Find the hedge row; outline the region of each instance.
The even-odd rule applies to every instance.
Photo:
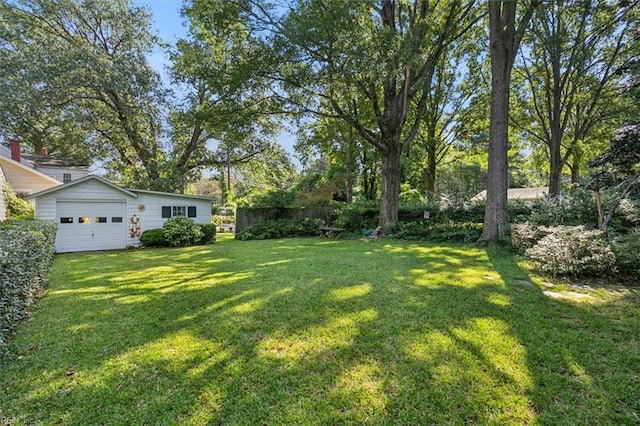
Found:
[[[143,232],[140,238],[141,244],[145,247],[184,247],[196,245],[213,244],[216,240],[216,224],[197,224],[192,219],[180,216],[168,219],[164,224],[162,228],[152,229]]]
[[[15,330],[30,308],[34,304],[39,293],[43,290],[47,283],[54,252],[54,245],[57,227],[57,223],[49,221],[34,220],[32,221],[10,221],[0,223],[0,357],[5,352],[9,335]]]

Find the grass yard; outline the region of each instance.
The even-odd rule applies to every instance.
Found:
[[[33,318],[25,323],[12,343],[13,356],[0,370],[0,419],[31,424],[226,424],[233,425],[276,424],[628,424],[640,424],[640,290],[609,287],[582,291],[559,285],[549,288],[505,253],[460,245],[442,246],[393,241],[333,241],[319,238],[240,242],[220,235],[216,245],[181,249],[153,249],[102,253],[61,255],[56,258],[51,283]]]

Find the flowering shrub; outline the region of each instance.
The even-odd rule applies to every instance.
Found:
[[[518,224],[511,225],[511,239],[514,250],[519,253],[524,254],[526,250],[532,248],[539,241],[548,234],[550,228],[529,222]]]
[[[55,238],[57,227],[55,222],[34,220],[36,221],[12,221],[0,223],[0,355],[5,351],[8,337],[16,328],[47,283],[51,263],[53,258]]]
[[[588,230],[583,226],[558,226],[545,229],[549,233],[541,239],[532,247],[525,251],[526,255],[538,264],[540,270],[553,276],[601,276],[610,275],[615,272],[615,257],[610,247],[605,240],[601,232],[597,230]]]

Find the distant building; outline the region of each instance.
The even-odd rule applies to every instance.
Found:
[[[87,176],[88,172],[89,164],[79,162],[60,159],[54,156],[49,155],[47,149],[43,148],[39,154],[22,154],[22,158],[32,164],[34,168],[42,173],[55,179],[63,183],[67,183],[80,178]]]
[[[16,141],[12,141],[10,148],[0,145],[0,163],[6,182],[8,182],[12,189],[18,196],[23,198],[31,194],[62,184],[62,182],[37,170],[33,164],[25,159],[21,157],[20,143]]]
[[[542,198],[546,196],[549,192],[549,187],[538,187],[536,188],[509,188],[507,191],[507,199],[509,200],[532,201],[536,199]],[[473,201],[482,201],[486,200],[487,191],[483,190],[470,199]]]

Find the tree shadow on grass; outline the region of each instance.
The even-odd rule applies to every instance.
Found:
[[[38,315],[15,344],[19,356],[0,377],[3,415],[17,416],[23,413],[47,423],[276,424],[370,423],[374,424],[545,423],[626,423],[637,410],[638,361],[636,320],[619,320],[617,304],[584,305],[546,299],[537,286],[517,283],[530,280],[509,255],[461,246],[440,247],[401,243],[347,241],[328,244],[309,239],[263,243],[237,243],[197,250],[153,252],[151,257],[133,252],[114,257],[104,269],[100,258],[78,257],[85,276],[94,268],[102,274],[84,282],[82,272],[72,268],[42,302]],[[133,274],[143,260],[150,274]],[[46,314],[66,307],[70,310],[58,318]],[[258,247],[251,257],[242,256],[244,247]]]

